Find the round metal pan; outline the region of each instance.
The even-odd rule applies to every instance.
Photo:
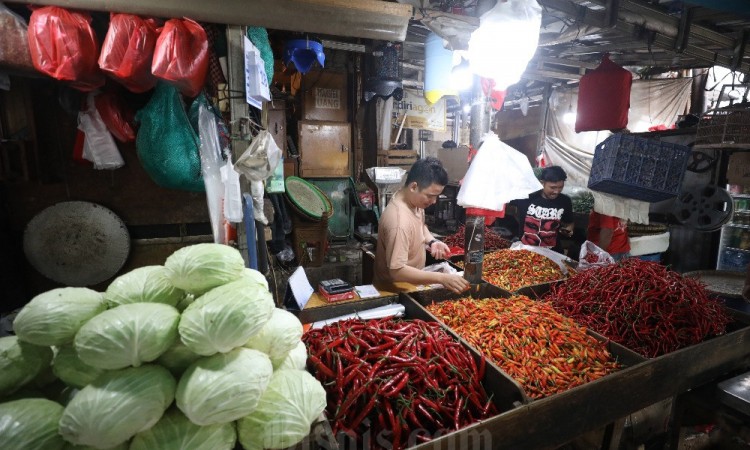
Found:
[[[126,261],[130,250],[130,237],[124,222],[110,210],[98,204],[80,201],[60,202],[45,209],[35,216],[26,226],[23,239],[24,252],[28,261],[41,274],[54,281],[69,286],[90,286],[104,281],[115,275],[122,267]]]

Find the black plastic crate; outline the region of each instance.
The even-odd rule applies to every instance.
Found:
[[[678,196],[691,150],[688,146],[648,139],[628,134],[614,134],[596,146],[594,158],[588,183],[588,187],[593,190],[648,202],[657,202]]]

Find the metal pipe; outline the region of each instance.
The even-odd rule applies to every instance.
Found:
[[[51,5],[74,9],[135,14],[158,17],[189,17],[195,20],[230,25],[260,26],[273,29],[394,41],[405,41],[409,21],[413,14],[413,7],[407,4],[370,0],[222,0],[218,2],[198,0],[31,0],[24,3],[39,5]],[[315,17],[321,20],[310,20]]]

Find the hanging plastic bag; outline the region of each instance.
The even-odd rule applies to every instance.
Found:
[[[182,94],[188,97],[196,97],[202,89],[205,82],[208,66],[208,39],[204,29],[196,22],[189,19],[170,19],[165,24],[157,40],[151,67],[153,75],[170,83],[177,87]]]
[[[199,138],[190,123],[178,90],[167,83],[157,83],[155,91],[147,105],[136,114],[136,120],[140,125],[136,140],[136,148],[141,163],[148,174],[158,185],[168,188],[200,192],[206,191],[202,177],[199,150]]]
[[[243,218],[242,198],[241,194],[240,177],[239,173],[232,168],[231,154],[226,163],[222,166],[221,171],[222,180],[225,186],[224,203],[224,215],[229,222],[236,223],[242,222]]]
[[[578,266],[579,270],[587,270],[596,267],[600,267],[617,263],[612,256],[604,250],[592,242],[587,240],[581,247],[579,255],[579,264]]]
[[[199,124],[201,167],[206,192],[209,214],[215,243],[225,243],[225,229],[224,224],[226,220],[224,215],[223,208],[225,189],[221,175],[221,168],[224,164],[219,146],[218,134],[213,114],[203,105],[199,105]]]
[[[484,135],[483,142],[473,159],[460,187],[457,197],[457,203],[462,206],[488,209],[496,211],[502,211],[505,204],[514,199],[525,198],[531,193],[539,190],[543,187],[534,174],[529,161],[523,154],[499,140],[498,136],[491,132]]]
[[[116,169],[124,165],[124,161],[119,151],[115,142],[95,106],[94,93],[89,93],[87,100],[87,106],[86,110],[80,112],[78,118],[78,128],[85,133],[85,138],[83,148],[83,158],[93,163],[95,169]]]
[[[95,96],[95,102],[96,108],[111,134],[119,141],[125,143],[135,141],[136,136],[135,127],[135,113],[129,107],[115,92],[105,92]]]
[[[7,67],[24,70],[34,70],[34,66],[30,54],[27,33],[27,25],[23,18],[19,16],[0,2],[0,37],[0,64]]]
[[[69,82],[71,86],[82,91],[91,91],[103,85],[105,80],[104,74],[97,65],[97,57],[100,53],[98,40],[90,24],[91,18],[87,13],[70,11],[56,6],[44,6],[33,11],[30,18],[28,30],[28,43],[34,67],[39,71],[56,79]]]
[[[98,65],[102,70],[133,93],[142,93],[154,88],[157,80],[151,72],[151,66],[154,50],[159,33],[157,20],[153,19],[145,19],[135,15],[128,14],[112,13],[107,33],[102,45],[102,49],[98,61]]]
[[[259,180],[262,181],[272,175],[282,157],[282,153],[280,149],[276,144],[271,133],[266,130],[261,130],[253,139],[248,147],[239,157],[233,168],[251,181]]]

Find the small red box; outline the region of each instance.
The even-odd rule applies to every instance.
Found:
[[[318,291],[320,295],[324,297],[326,301],[330,303],[345,300],[352,299],[356,298],[356,294],[353,290],[336,294],[331,294],[327,292],[323,289],[319,287]]]

